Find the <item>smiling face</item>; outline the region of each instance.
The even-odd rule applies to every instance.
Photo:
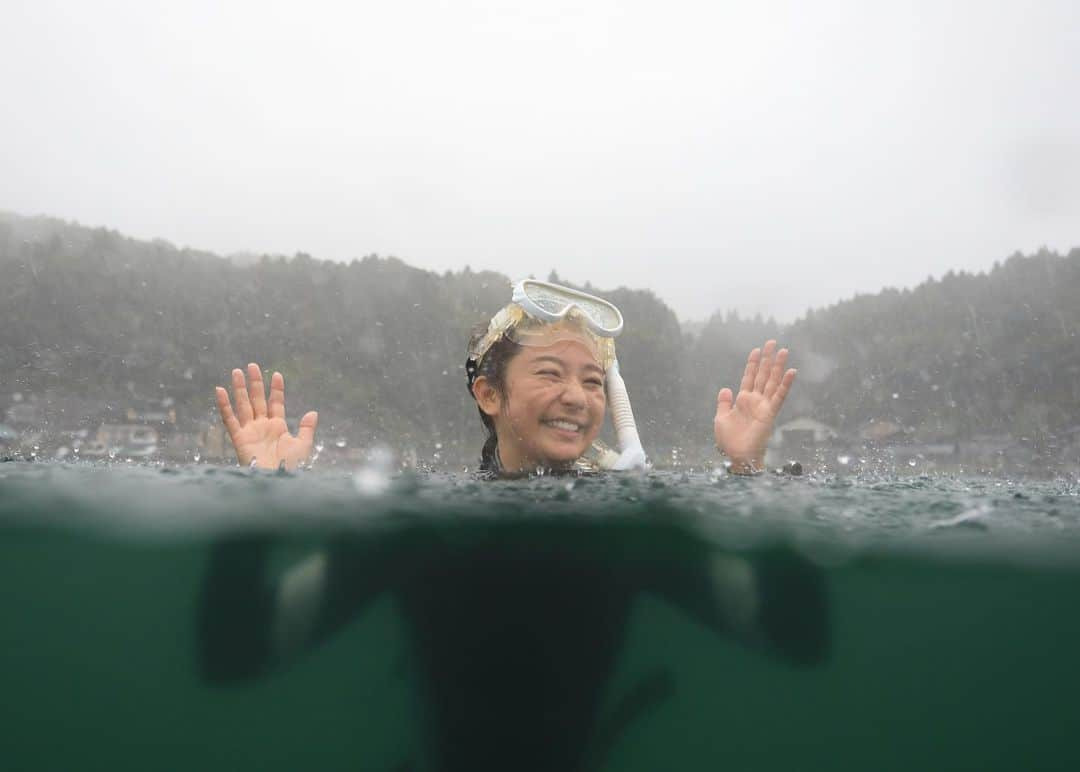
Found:
[[[557,467],[571,463],[582,456],[596,438],[602,426],[606,402],[603,370],[598,364],[592,349],[581,340],[564,337],[549,344],[522,346],[520,351],[506,366],[504,393],[499,393],[485,377],[478,378],[474,386],[474,393],[482,410],[494,419],[500,458],[506,472],[529,471],[538,467]]]

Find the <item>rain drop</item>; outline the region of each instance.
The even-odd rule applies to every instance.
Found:
[[[372,496],[382,494],[390,487],[391,481],[390,475],[393,469],[395,460],[393,454],[389,449],[382,447],[376,447],[371,453],[367,463],[353,476],[353,483],[356,490],[361,496]]]

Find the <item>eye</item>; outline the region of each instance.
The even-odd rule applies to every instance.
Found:
[[[561,373],[555,370],[550,369],[537,370],[538,374],[543,376],[557,378],[561,377]]]
[[[590,378],[585,381],[587,386],[600,388],[604,385],[602,380],[598,378]]]

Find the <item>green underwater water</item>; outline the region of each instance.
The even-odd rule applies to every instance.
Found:
[[[813,567],[823,581],[828,649],[805,663],[711,628],[685,609],[647,591],[635,595],[597,709],[582,769],[626,770],[913,769],[1080,769],[1080,540],[1080,491],[1074,483],[940,478],[731,478],[682,474],[486,483],[453,476],[383,478],[340,474],[273,475],[202,467],[179,469],[0,463],[0,589],[5,617],[0,629],[0,749],[4,769],[394,770],[447,768],[428,730],[430,692],[417,668],[423,625],[388,585],[332,636],[286,667],[247,682],[213,683],[200,671],[198,618],[211,546],[223,538],[257,534],[272,541],[272,567],[285,568],[344,531],[377,561],[383,544],[394,543],[393,561],[462,566],[498,584],[504,555],[527,562],[555,597],[523,596],[522,619],[536,603],[541,627],[560,625],[559,608],[586,602],[558,583],[566,555],[578,566],[614,566],[631,577],[646,566],[682,566],[707,554],[789,558]],[[522,736],[551,717],[538,712],[536,679],[518,678],[505,659],[487,669],[510,681],[492,715]],[[443,581],[420,587],[436,604],[469,602],[452,595],[455,577],[443,571]],[[474,769],[536,769],[525,747],[522,756],[476,762]],[[464,605],[457,612],[462,625],[488,624]],[[507,619],[492,616],[488,633],[497,643]]]

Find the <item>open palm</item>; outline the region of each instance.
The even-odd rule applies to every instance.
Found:
[[[733,472],[761,471],[764,467],[765,449],[773,430],[775,419],[781,408],[796,374],[794,369],[785,370],[788,354],[788,349],[776,350],[776,342],[770,339],[762,349],[756,348],[749,355],[737,397],[733,397],[731,389],[725,388],[718,393],[714,430],[716,444],[731,460]]]
[[[225,387],[216,387],[216,396],[219,412],[236,451],[239,462],[245,466],[251,465],[268,469],[278,469],[283,464],[286,469],[292,470],[310,457],[319,415],[312,410],[303,416],[295,437],[289,433],[285,418],[284,380],[280,372],[274,372],[271,379],[269,400],[267,400],[261,370],[257,364],[252,363],[247,366],[250,383],[246,383],[243,371],[239,369],[232,370],[233,395],[236,405],[235,414]]]

